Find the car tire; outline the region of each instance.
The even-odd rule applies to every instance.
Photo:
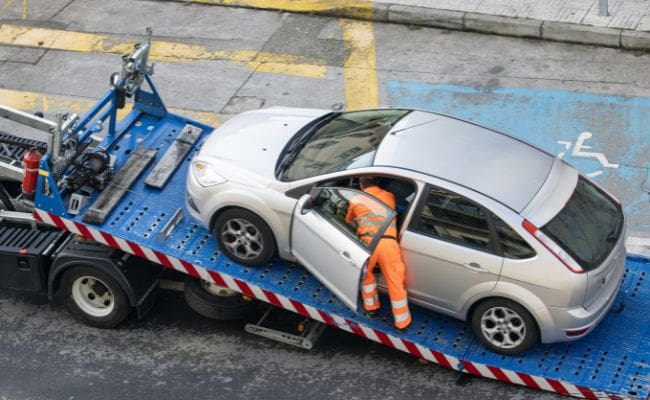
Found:
[[[231,320],[244,318],[257,308],[257,302],[251,299],[245,299],[243,295],[230,289],[199,279],[188,276],[185,278],[184,295],[186,302],[190,308],[199,314],[205,317],[216,320]]]
[[[514,355],[523,353],[539,341],[539,330],[535,321],[529,312],[516,302],[506,299],[487,299],[476,306],[471,317],[471,323],[474,333],[484,346],[496,353],[507,355]]]
[[[276,250],[274,237],[270,228],[258,215],[247,210],[239,208],[233,208],[225,211],[219,215],[214,224],[214,232],[219,248],[232,260],[240,264],[248,266],[259,266],[268,263],[275,254]]]
[[[125,320],[130,313],[131,307],[127,295],[119,283],[112,277],[106,273],[90,266],[79,266],[71,268],[65,272],[62,278],[66,307],[72,315],[86,324],[98,328],[113,328]]]

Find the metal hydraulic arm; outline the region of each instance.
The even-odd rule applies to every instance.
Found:
[[[82,117],[75,120],[73,125],[62,125],[62,129],[71,126],[63,132],[60,150],[54,149],[45,156],[41,162],[41,171],[37,188],[49,210],[59,212],[76,212],[77,207],[69,207],[63,199],[74,193],[76,199],[89,199],[90,192],[103,190],[113,177],[112,172],[114,160],[109,155],[114,147],[131,128],[142,112],[147,114],[162,118],[166,115],[167,111],[150,78],[153,73],[153,65],[148,62],[151,45],[152,29],[147,27],[147,37],[145,41],[136,45],[133,52],[122,57],[122,69],[110,76],[110,89],[99,102]],[[126,97],[133,98],[133,111],[126,117],[118,122],[117,112],[126,106]],[[129,142],[129,149],[134,151],[137,146],[136,137],[132,135]],[[146,91],[141,87],[146,82],[150,90]]]
[[[62,143],[62,138],[72,131],[74,125],[79,118],[77,114],[57,114],[57,121],[52,121],[39,116],[31,114],[0,104],[0,117],[10,120],[21,125],[27,126],[46,133],[47,134],[46,147],[45,151],[50,154],[55,164],[63,162],[62,148],[66,146]],[[0,177],[6,179],[20,181],[22,178],[22,168],[17,166],[8,160],[3,160],[0,164]],[[41,147],[38,145],[34,146],[32,141],[18,139],[9,135],[2,135],[0,138],[0,143],[5,143],[14,146],[18,146],[27,149],[34,147]]]
[[[151,46],[152,28],[146,27],[147,37],[146,42],[136,44],[134,52],[130,55],[125,55],[122,57],[123,65],[120,73],[114,73],[111,77],[111,84],[115,89],[125,93],[128,96],[134,95],[139,90],[147,75],[153,75],[153,71],[154,65],[148,63],[148,57]]]

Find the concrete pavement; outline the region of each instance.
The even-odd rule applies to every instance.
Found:
[[[607,15],[602,15],[599,0],[368,0],[181,0],[177,1],[296,12],[301,12],[385,22],[521,37],[640,50],[650,50],[650,4],[644,0],[608,0]]]

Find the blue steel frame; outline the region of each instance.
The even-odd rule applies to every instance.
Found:
[[[145,75],[145,80],[151,91],[147,92],[140,87],[135,91],[133,109],[123,120],[118,121],[118,109],[117,104],[120,93],[116,87],[121,86],[122,81],[110,90],[79,120],[74,129],[63,137],[63,142],[70,140],[76,141],[78,149],[84,149],[92,139],[93,134],[102,131],[105,124],[108,119],[108,129],[104,138],[94,149],[99,150],[105,150],[110,151],[132,127],[143,113],[161,118],[165,117],[168,111],[154,84],[149,75]],[[65,190],[58,187],[57,182],[61,177],[56,175],[53,169],[52,154],[47,154],[40,160],[39,173],[36,190],[37,194],[35,204],[38,208],[63,216],[68,215],[65,200]],[[131,135],[128,147],[130,151],[134,150],[137,144],[137,135]]]

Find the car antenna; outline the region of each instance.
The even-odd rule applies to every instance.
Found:
[[[417,127],[436,121],[436,120],[440,118],[434,118],[434,119],[419,123],[419,124],[414,125],[410,126],[400,129],[393,131],[389,134],[393,135],[397,134],[397,133],[411,129]]]

